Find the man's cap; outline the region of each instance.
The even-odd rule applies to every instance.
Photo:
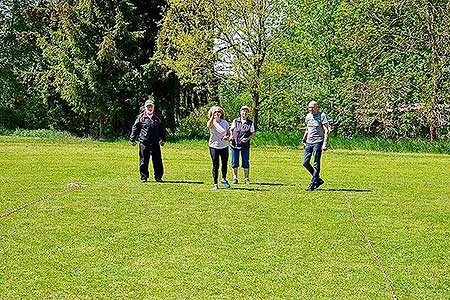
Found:
[[[250,108],[247,106],[245,105],[241,107],[240,110],[241,111],[245,109],[249,112],[250,112]]]
[[[153,98],[149,98],[149,99],[145,101],[145,106],[152,105],[154,105],[154,99]]]

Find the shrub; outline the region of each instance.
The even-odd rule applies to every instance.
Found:
[[[21,120],[20,116],[18,112],[10,108],[6,107],[0,107],[0,128],[2,128],[5,130],[11,130],[20,127]]]
[[[176,139],[204,139],[208,138],[209,134],[206,124],[208,120],[208,110],[210,105],[199,108],[195,110],[188,116],[180,120],[174,132],[170,137]]]

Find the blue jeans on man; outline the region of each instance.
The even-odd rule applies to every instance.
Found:
[[[320,178],[320,162],[322,151],[323,142],[322,142],[311,144],[306,142],[304,152],[303,165],[308,171],[312,176],[311,184],[315,185],[316,187],[318,183]],[[313,167],[310,162],[312,156],[314,156],[314,160]]]

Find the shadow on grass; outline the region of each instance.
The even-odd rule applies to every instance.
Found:
[[[315,191],[332,192],[355,192],[368,193],[372,192],[371,190],[363,189],[356,189],[338,188],[320,188],[315,190]]]
[[[163,184],[167,184],[165,183],[170,184],[204,184],[204,182],[200,181],[192,181],[176,180],[164,180],[164,181],[160,183]]]
[[[253,191],[257,191],[264,192],[271,191],[268,189],[255,188],[247,187],[236,187],[234,186],[231,188],[227,190],[240,190]]]
[[[294,185],[279,183],[274,183],[258,182],[251,182],[251,185],[255,185],[268,186],[294,186]]]

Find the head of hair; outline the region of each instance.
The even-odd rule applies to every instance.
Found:
[[[308,106],[318,106],[318,105],[317,101],[313,101],[309,102]]]
[[[211,117],[215,111],[218,111],[220,114],[220,118],[223,119],[224,119],[224,110],[219,106],[213,106],[209,109],[208,114],[208,115],[211,119]]]

